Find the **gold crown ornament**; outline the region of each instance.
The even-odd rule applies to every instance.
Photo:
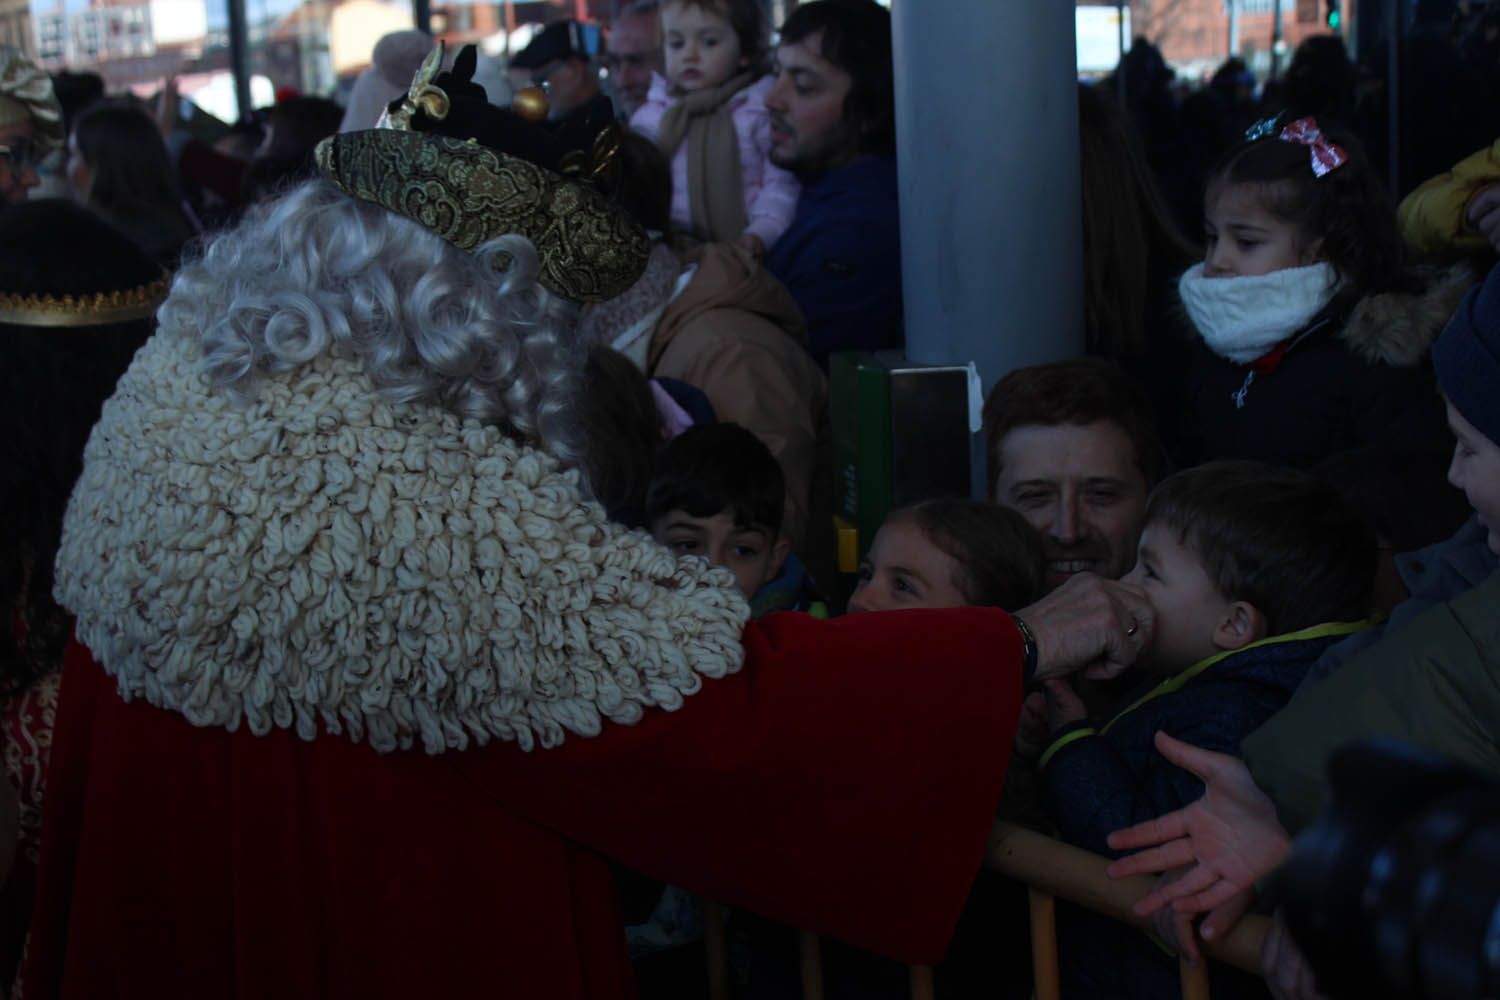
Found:
[[[517,91],[512,98],[512,110],[528,121],[539,122],[546,120],[551,106],[542,87],[528,86]]]
[[[441,43],[424,61],[405,96],[382,117],[383,127],[331,136],[320,143],[314,155],[321,175],[345,193],[402,214],[468,253],[502,234],[521,234],[537,247],[541,265],[538,281],[546,288],[578,303],[597,303],[620,295],[640,277],[649,256],[651,245],[643,227],[588,182],[604,170],[568,159],[565,176],[520,157],[485,146],[474,138],[462,139],[412,128],[419,110],[428,120],[443,121],[453,108],[448,94],[434,82],[443,57]],[[612,153],[610,140],[602,137],[595,145],[596,155]]]
[[[129,289],[74,296],[21,295],[0,291],[0,323],[20,326],[41,327],[87,327],[126,322],[151,317],[165,298],[170,284],[169,276],[164,275],[154,281]]]

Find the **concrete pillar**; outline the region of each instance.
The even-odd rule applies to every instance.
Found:
[[[896,0],[892,3],[907,358],[924,363],[977,362],[986,389],[1013,368],[1079,355],[1083,344],[1082,228],[1077,116],[1074,5],[1056,0]]]
[[[234,84],[238,119],[245,119],[254,108],[250,92],[249,32],[246,11],[246,0],[227,0],[230,66]]]

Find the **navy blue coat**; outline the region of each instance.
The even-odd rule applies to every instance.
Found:
[[[786,286],[802,310],[806,321],[808,346],[815,359],[826,369],[829,354],[840,349],[873,350],[902,347],[902,287],[896,162],[893,158],[871,155],[810,178],[801,178],[803,185],[793,222],[765,257],[765,267]]]
[[[1432,277],[1421,292],[1389,292],[1369,296],[1356,303],[1338,297],[1289,342],[1288,350],[1274,370],[1251,376],[1254,366],[1238,364],[1212,353],[1197,336],[1191,348],[1183,406],[1182,451],[1189,464],[1212,459],[1248,459],[1307,469],[1336,454],[1366,447],[1445,450],[1451,447],[1442,404],[1427,355],[1430,344],[1451,317],[1473,276],[1460,266]]]
[[[1158,729],[1201,748],[1238,755],[1240,742],[1288,702],[1321,653],[1361,625],[1323,625],[1265,640],[1244,649],[1209,659],[1142,692],[1106,724],[1079,723],[1060,731],[1042,757],[1042,792],[1061,839],[1094,852],[1116,857],[1104,840],[1111,831],[1162,815],[1198,799],[1203,793],[1202,781],[1163,758],[1153,746]],[[1059,907],[1058,925],[1064,1000],[1152,1000],[1178,996],[1177,961],[1137,930],[1071,906]],[[1213,966],[1213,995],[1231,1000],[1269,996],[1257,978],[1227,967]]]
[[[1158,729],[1203,749],[1239,755],[1239,743],[1284,706],[1323,651],[1361,625],[1323,625],[1265,640],[1238,651],[1208,659],[1144,692],[1123,711],[1102,725],[1086,721],[1066,728],[1056,736],[1042,758],[1042,794],[1062,840],[1088,850],[1115,857],[1106,844],[1107,833],[1175,810],[1201,797],[1203,782],[1160,756],[1152,742]]]

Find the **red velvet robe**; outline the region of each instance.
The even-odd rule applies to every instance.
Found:
[[[183,717],[118,695],[112,679],[76,644],[68,653],[49,782],[38,896],[24,984],[27,997],[628,997],[634,992],[606,854],[656,878],[908,961],[933,962],[942,955],[979,864],[1006,769],[1021,695],[1020,638],[1002,611],[968,609],[894,613],[823,621],[778,614],[745,628],[746,666],[736,675],[707,683],[682,709],[526,754],[508,743],[432,756],[417,751],[382,754],[337,735],[306,742],[283,730],[264,736],[191,726]]]

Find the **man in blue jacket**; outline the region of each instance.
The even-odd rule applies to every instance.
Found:
[[[810,349],[821,365],[833,350],[899,348],[902,344],[902,303],[890,16],[876,2],[821,2],[800,4],[783,26],[776,56],[776,82],[764,99],[771,116],[773,162],[796,173],[803,187],[793,223],[766,255],[765,266],[787,286],[805,314]]]

